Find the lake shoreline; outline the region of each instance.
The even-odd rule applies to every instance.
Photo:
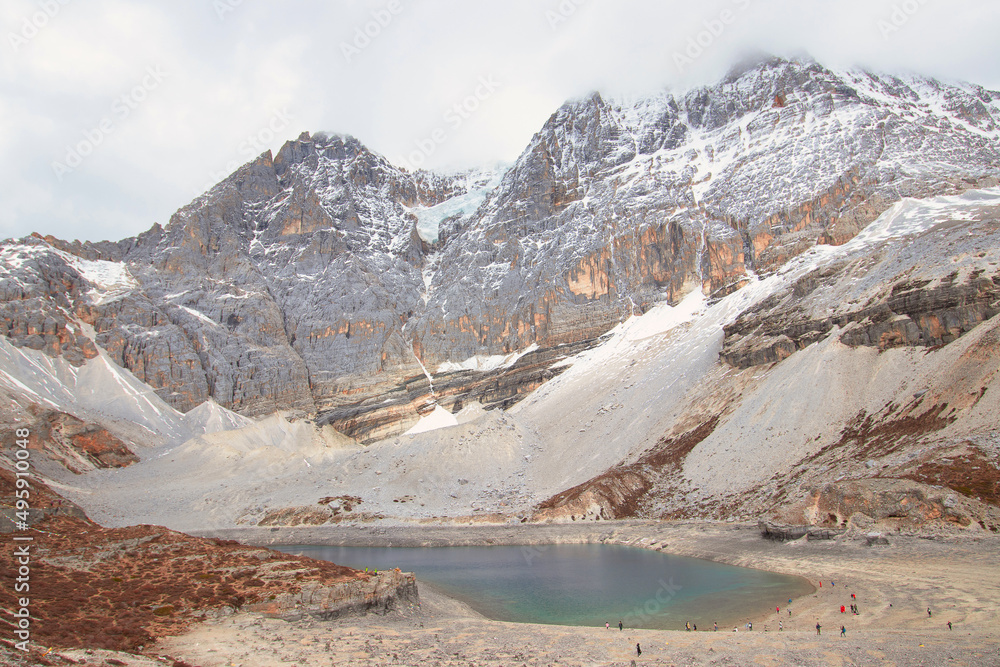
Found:
[[[365,541],[366,545],[538,544],[598,542],[630,545],[807,578],[816,590],[793,601],[791,618],[785,608],[753,617],[754,632],[720,626],[719,631],[643,630],[521,624],[486,620],[462,603],[422,587],[420,610],[323,622],[307,619],[293,624],[243,613],[197,626],[184,635],[160,640],[162,651],[205,667],[240,664],[244,667],[269,667],[302,660],[295,664],[402,665],[569,665],[627,665],[636,658],[635,643],[641,642],[643,654],[636,664],[708,665],[728,658],[731,664],[749,664],[764,655],[766,664],[836,665],[893,662],[898,666],[929,664],[978,665],[998,664],[1000,577],[1000,537],[990,534],[888,535],[888,546],[867,546],[863,535],[847,534],[825,541],[771,542],[763,539],[755,526],[705,523],[665,523],[628,521],[590,525],[509,526],[380,526],[239,531],[243,540],[261,544]],[[839,613],[840,605],[850,605],[855,593],[861,614]],[[234,531],[219,531],[215,536],[235,539]],[[842,624],[848,632],[845,638],[838,636]]]
[[[594,627],[623,620],[626,626],[648,629],[682,629],[686,621],[706,628],[715,620],[724,626],[762,616],[770,607],[814,593],[814,587],[803,577],[779,574],[755,568],[742,568],[713,561],[621,544],[589,543],[528,546],[362,547],[298,545],[278,547],[282,552],[311,557],[358,569],[399,569],[414,573],[420,586],[434,585],[439,592],[463,602],[487,618],[498,621]]]

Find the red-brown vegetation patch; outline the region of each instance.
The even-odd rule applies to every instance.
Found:
[[[965,495],[996,506],[1000,506],[1000,469],[995,461],[991,461],[978,448],[970,451],[946,458],[924,463],[915,469],[901,474],[902,477],[930,485],[945,486]]]
[[[228,606],[235,608],[272,599],[281,593],[297,593],[305,583],[315,582],[326,586],[369,576],[346,567],[226,540],[197,538],[161,527],[148,525],[109,529],[103,528],[85,518],[59,515],[44,517],[25,533],[35,538],[30,544],[32,638],[38,645],[135,651],[158,637],[180,633],[205,611]],[[17,567],[12,549],[0,550],[0,606],[13,609],[18,595],[14,590]],[[15,493],[10,473],[0,475],[0,502],[10,504]],[[31,503],[59,497],[33,480]]]
[[[920,414],[908,414],[894,419],[895,406],[889,405],[883,413],[874,415],[861,412],[843,429],[840,440],[824,447],[810,458],[814,460],[833,450],[848,446],[855,447],[854,457],[860,460],[885,456],[915,442],[921,436],[941,430],[956,420],[956,416],[951,412],[945,413],[949,406],[944,403],[933,406]]]
[[[678,471],[682,468],[684,460],[691,451],[714,431],[719,421],[719,417],[715,416],[694,429],[674,438],[662,438],[657,445],[645,453],[637,462],[641,465],[647,465],[659,471],[670,469]]]
[[[657,487],[664,486],[665,477],[680,475],[685,458],[695,447],[712,433],[718,424],[719,417],[715,416],[690,431],[672,438],[664,437],[654,447],[647,451],[634,463],[616,466],[588,481],[559,493],[537,505],[536,518],[547,518],[554,515],[561,509],[566,510],[575,519],[577,512],[584,514],[587,508],[595,504],[603,507],[599,517],[603,519],[616,519],[641,516],[643,509],[643,498]],[[659,495],[663,495],[664,489],[660,489]]]

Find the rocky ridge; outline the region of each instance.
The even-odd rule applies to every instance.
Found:
[[[843,243],[901,198],[955,193],[998,182],[998,94],[975,86],[825,68],[815,62],[769,59],[733,71],[718,84],[676,96],[667,92],[639,99],[607,99],[598,94],[565,104],[548,120],[503,177],[410,173],[395,167],[351,137],[305,133],[273,155],[264,154],[176,213],[167,225],[119,242],[71,243],[37,236],[5,243],[0,252],[0,322],[9,341],[82,364],[101,348],[175,407],[185,411],[209,398],[248,416],[293,408],[313,415],[366,442],[403,431],[438,400],[453,410],[476,399],[504,406],[533,390],[550,370],[513,365],[478,372],[475,360],[520,353],[534,345],[554,363],[562,358],[559,346],[588,346],[626,317],[699,288],[719,298],[819,243]],[[849,340],[937,339],[930,324],[918,334],[893,306],[851,315],[878,326]],[[482,205],[438,220],[438,234],[420,238],[421,216],[479,191]],[[975,311],[952,314],[969,324],[990,314],[987,294]],[[771,352],[750,353],[742,364],[785,353],[790,343],[782,338]],[[470,372],[438,379],[438,367],[466,363]],[[432,392],[434,382],[451,387],[442,397]],[[952,293],[935,297],[964,303],[965,297]]]

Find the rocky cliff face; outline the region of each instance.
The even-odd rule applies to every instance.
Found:
[[[489,394],[504,402],[524,394],[545,378],[545,369],[525,373],[506,365],[449,379],[445,398],[422,384],[442,368],[539,346],[557,360],[559,346],[588,345],[623,319],[664,300],[675,302],[692,289],[723,297],[817,244],[842,244],[901,198],[953,193],[994,184],[1000,174],[1000,94],[972,86],[951,86],[925,79],[830,71],[813,62],[772,59],[733,72],[718,84],[677,96],[666,92],[643,99],[611,100],[598,94],[563,105],[545,124],[501,180],[404,172],[349,137],[306,134],[247,165],[173,216],[167,225],[116,243],[82,244],[35,236],[0,248],[0,323],[9,340],[80,364],[99,346],[182,411],[209,399],[250,416],[288,408],[314,413],[350,435],[369,440],[406,429],[423,407],[442,397],[450,407]],[[860,325],[844,342],[863,345],[941,341],[993,313],[994,289],[985,275],[930,293],[914,285],[879,303],[829,320],[795,322],[796,335],[776,331],[770,349],[748,349],[727,343],[726,358],[740,366],[770,360],[808,343],[812,331],[856,320]],[[437,218],[438,233],[422,239],[418,229],[430,211],[451,210],[447,202],[474,201],[480,189],[485,201]],[[749,315],[731,334],[741,336],[754,326]]]
[[[534,507],[533,518],[557,521],[625,518],[766,517],[788,524],[841,528],[901,530],[927,527],[999,531],[997,433],[992,404],[1000,372],[1000,306],[999,293],[1000,190],[995,188],[959,196],[902,202],[842,247],[820,246],[790,262],[781,271],[713,303],[684,331],[665,338],[659,359],[670,358],[671,380],[660,382],[657,372],[637,381],[645,352],[627,367],[629,383],[611,384],[616,400],[636,381],[647,385],[642,394],[669,416],[666,434],[653,441],[641,422],[628,433],[637,444],[623,459],[579,484],[576,479]],[[691,362],[707,344],[712,363],[701,368]],[[684,375],[697,379],[684,389]]]

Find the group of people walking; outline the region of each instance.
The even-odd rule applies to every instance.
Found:
[[[840,605],[840,613],[846,613],[849,609],[852,615],[860,615],[859,609],[856,602],[857,598],[856,592],[850,594],[852,602],[848,605]],[[697,631],[697,625],[689,621],[685,621],[685,631]],[[823,627],[817,618],[815,628],[818,636],[820,635]],[[840,628],[840,637],[846,637],[847,631],[846,626],[842,624]],[[747,631],[752,631],[753,625],[752,621],[747,621],[744,626]],[[641,657],[642,651],[640,644],[636,642],[636,655]],[[783,622],[779,618],[778,625],[779,631],[783,631]],[[780,615],[781,611],[780,605],[775,607],[776,614]],[[718,622],[713,622],[713,630],[718,631]],[[619,621],[618,626],[620,631],[623,631],[623,622]],[[928,606],[927,611],[928,617],[932,617],[932,611]],[[952,622],[948,620],[947,625],[950,631],[952,628]],[[786,608],[788,615],[791,616],[791,608]],[[830,588],[835,587],[835,583],[830,581]],[[738,632],[738,627],[734,625],[733,632]],[[610,629],[610,624],[605,622],[606,629]],[[788,599],[788,605],[792,603],[792,599]],[[765,633],[767,630],[767,625],[765,625]],[[822,587],[822,581],[819,586]]]

